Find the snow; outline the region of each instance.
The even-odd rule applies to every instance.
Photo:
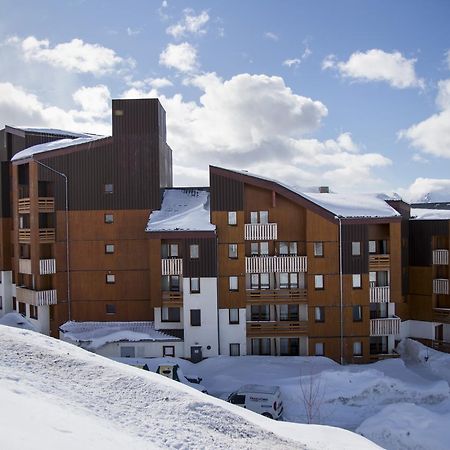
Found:
[[[167,449],[252,449],[374,449],[379,447],[362,437],[348,431],[330,427],[304,425],[275,421],[201,393],[189,387],[159,375],[103,358],[67,343],[26,330],[0,326],[0,402],[8,408],[0,408],[0,430],[3,448],[10,450],[72,449],[91,448],[98,450],[169,448]]]
[[[12,161],[28,158],[36,154],[47,152],[55,150],[83,144],[92,142],[96,141],[100,139],[103,139],[107,136],[89,135],[84,135],[83,137],[79,137],[74,139],[67,138],[45,143],[36,145],[25,149],[19,152],[12,157]]]
[[[450,209],[445,210],[443,209],[435,209],[415,208],[411,208],[411,218],[417,220],[450,220]]]
[[[26,317],[19,313],[15,312],[11,312],[4,315],[0,320],[0,325],[6,325],[12,327],[20,328],[34,331],[38,331],[33,324]]]
[[[60,327],[60,331],[64,334],[64,337],[76,342],[88,344],[83,347],[90,350],[96,350],[108,343],[127,341],[131,342],[148,341],[179,341],[179,338],[171,336],[160,331],[155,330],[153,322],[79,322],[71,321],[64,324]]]
[[[47,134],[60,135],[76,137],[81,137],[92,136],[92,134],[84,133],[73,132],[59,129],[51,128],[30,127],[26,126],[25,127],[19,126],[12,126],[11,128],[19,129],[26,132]]]
[[[166,189],[164,192],[163,202],[160,210],[153,211],[150,215],[146,230],[150,232],[161,231],[215,231],[215,225],[211,224],[210,219],[209,191],[203,189],[187,188],[181,189]]]

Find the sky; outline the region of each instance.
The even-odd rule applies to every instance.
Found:
[[[0,125],[49,127],[102,134],[111,134],[111,98],[158,97],[167,113],[167,140],[174,153],[174,185],[208,185],[208,165],[243,169],[299,186],[326,185],[338,192],[397,192],[410,202],[425,199],[450,201],[450,1],[446,0],[221,0],[128,0],[52,0],[24,0],[1,0],[0,35]]]

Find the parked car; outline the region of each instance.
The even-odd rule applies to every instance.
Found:
[[[195,376],[187,376],[183,374],[182,370],[178,364],[165,364],[163,365],[159,365],[156,371],[159,374],[192,387],[204,393],[208,393],[207,392],[206,388],[201,384],[202,378]]]
[[[250,385],[244,385],[236,391],[230,394],[227,401],[250,410],[261,414],[266,417],[278,420],[282,418],[283,408],[283,403],[281,397],[280,386]]]

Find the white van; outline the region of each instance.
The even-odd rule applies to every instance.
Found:
[[[261,414],[269,418],[278,420],[282,417],[283,409],[283,403],[281,398],[281,394],[279,386],[249,385],[244,385],[236,391],[230,394],[227,401],[231,403]]]

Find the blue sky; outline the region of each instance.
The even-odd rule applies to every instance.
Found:
[[[344,0],[150,1],[38,1],[15,1],[3,0],[0,23],[0,124],[46,126],[109,134],[111,98],[159,96],[168,114],[168,141],[174,151],[175,184],[207,184],[207,164],[246,169],[298,185],[329,185],[337,191],[396,191],[408,199],[416,200],[433,191],[432,199],[450,199],[449,161],[450,146],[450,2],[446,0],[373,0]]]

